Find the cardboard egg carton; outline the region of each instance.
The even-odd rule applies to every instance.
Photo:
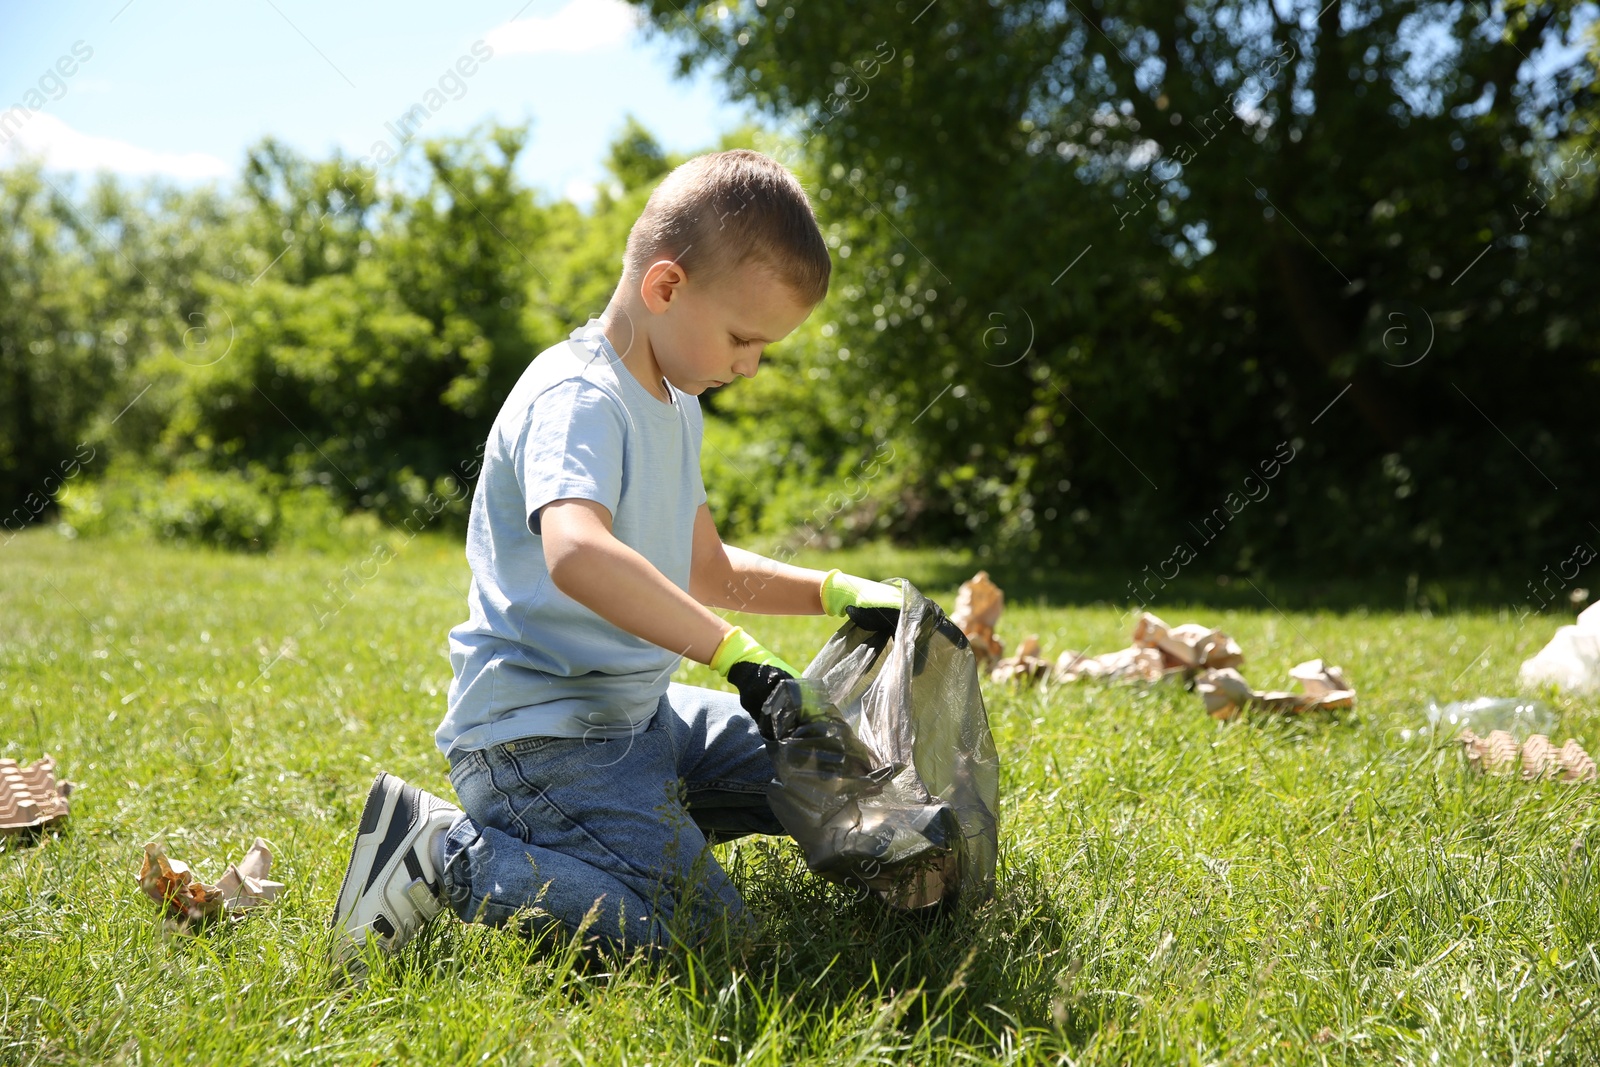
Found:
[[[1569,739],[1559,749],[1544,735],[1535,733],[1519,744],[1513,736],[1504,730],[1493,730],[1485,737],[1480,737],[1469,729],[1463,729],[1458,737],[1470,764],[1487,774],[1510,775],[1519,774],[1525,780],[1550,779],[1569,784],[1594,782],[1600,776],[1595,762],[1575,739]]]
[[[29,765],[23,766],[13,759],[0,759],[0,836],[38,831],[65,818],[69,811],[69,798],[74,786],[69,782],[57,782],[55,778],[55,761],[48,755]]]

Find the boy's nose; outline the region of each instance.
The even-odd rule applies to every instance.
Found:
[[[735,362],[732,368],[736,374],[748,378],[753,378],[758,371],[760,358],[759,353],[755,356],[742,359]]]

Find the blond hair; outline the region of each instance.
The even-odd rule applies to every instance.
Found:
[[[827,293],[832,263],[808,198],[796,177],[778,162],[758,152],[740,149],[697,156],[673,170],[656,188],[629,233],[624,260],[624,278],[635,281],[649,265],[666,257],[677,262],[692,279],[713,281],[753,261],[769,267],[805,305],[816,305]]]

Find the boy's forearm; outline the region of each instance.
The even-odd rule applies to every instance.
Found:
[[[826,572],[790,565],[735,546],[725,546],[729,572],[716,606],[745,612],[773,615],[814,615],[822,613],[821,584]]]
[[[643,555],[610,535],[589,539],[565,552],[550,577],[561,591],[622,630],[700,663],[709,663],[731,626],[667,579]]]

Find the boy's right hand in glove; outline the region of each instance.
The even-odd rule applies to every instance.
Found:
[[[771,727],[762,710],[768,698],[781,682],[797,677],[799,672],[758,642],[740,627],[735,626],[725,635],[709,665],[738,689],[742,706],[756,721],[763,736],[771,739]]]

